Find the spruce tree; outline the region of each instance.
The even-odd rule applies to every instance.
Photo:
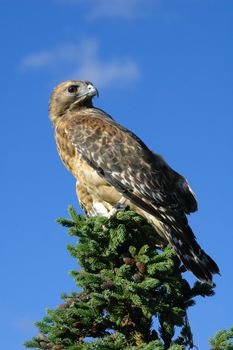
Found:
[[[211,346],[211,350],[233,350],[233,341],[232,343],[233,337],[233,326],[229,331],[225,330],[221,330],[218,332],[217,333],[214,338],[210,338],[209,342],[212,347]]]
[[[199,296],[212,296],[214,287],[208,284],[197,282],[192,286],[183,278],[184,268],[170,245],[161,250],[156,247],[156,231],[144,219],[131,211],[119,212],[114,216],[108,219],[103,217],[88,218],[77,214],[71,206],[69,210],[71,219],[58,219],[59,224],[69,228],[68,234],[77,237],[77,244],[67,246],[70,253],[77,261],[79,266],[76,271],[71,271],[71,275],[79,289],[69,295],[62,294],[63,303],[54,310],[48,309],[46,317],[36,324],[39,329],[39,334],[30,341],[25,343],[26,347],[35,349],[72,350],[182,350],[193,347],[193,338],[187,315],[187,309],[195,304],[194,297]],[[222,350],[224,349],[213,345],[213,349]]]

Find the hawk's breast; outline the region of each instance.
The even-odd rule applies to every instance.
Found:
[[[75,148],[71,142],[69,141],[68,136],[65,129],[65,124],[62,120],[57,126],[55,130],[55,138],[58,151],[61,158],[64,164],[68,169],[70,171],[74,174],[73,170],[75,165],[75,160],[76,152]]]

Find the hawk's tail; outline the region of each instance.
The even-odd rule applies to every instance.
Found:
[[[212,283],[212,274],[219,274],[220,272],[218,267],[214,260],[202,250],[197,242],[193,233],[189,225],[185,226],[182,230],[173,226],[165,224],[164,225],[165,232],[164,233],[166,237],[169,242],[174,248],[178,256],[183,263],[187,270],[189,270],[200,280],[208,283]]]

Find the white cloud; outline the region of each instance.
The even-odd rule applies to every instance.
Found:
[[[132,19],[145,17],[145,14],[148,13],[151,6],[158,2],[158,0],[57,0],[64,4],[72,4],[81,5],[83,4],[88,7],[87,17],[90,19],[107,18],[111,18],[116,17],[126,19]]]
[[[54,56],[49,52],[45,51],[36,54],[32,54],[25,57],[21,63],[21,66],[24,67],[37,67],[47,65],[51,62],[53,58],[52,56]]]
[[[122,58],[114,57],[107,59],[103,59],[99,57],[99,43],[95,40],[87,39],[78,45],[70,44],[63,45],[47,50],[27,55],[21,62],[20,66],[23,70],[36,69],[48,69],[52,72],[57,72],[60,76],[61,79],[83,79],[90,80],[99,86],[107,86],[113,83],[130,83],[140,78],[140,71],[138,65],[131,59],[123,57]]]
[[[139,78],[139,71],[137,66],[135,63],[128,61],[123,61],[119,62],[115,61],[112,61],[108,63],[92,62],[85,64],[76,71],[75,74],[78,77],[96,82],[100,86],[106,86],[110,84],[115,81],[121,83],[127,83]]]

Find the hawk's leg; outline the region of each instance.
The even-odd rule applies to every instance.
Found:
[[[120,211],[124,211],[128,208],[128,204],[127,206],[126,203],[127,199],[125,197],[121,197],[121,198],[112,208],[108,214],[108,218],[112,217],[114,215],[118,212]]]

